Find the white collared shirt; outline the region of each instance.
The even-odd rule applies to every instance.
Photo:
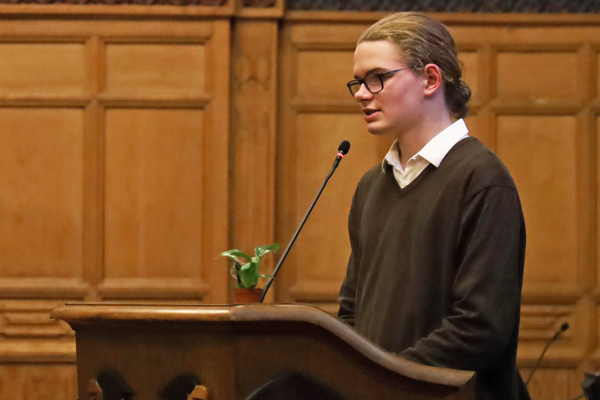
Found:
[[[392,145],[385,157],[382,163],[382,169],[385,169],[385,163],[392,165],[394,177],[402,189],[412,182],[431,164],[437,168],[453,146],[461,140],[468,137],[468,130],[463,119],[459,119],[447,128],[438,134],[427,143],[419,152],[409,159],[406,164],[406,168],[402,168],[400,160],[399,148],[396,140]]]

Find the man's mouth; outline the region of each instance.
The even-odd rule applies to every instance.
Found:
[[[363,112],[365,116],[364,118],[367,123],[370,122],[375,121],[380,110],[374,109],[363,109]]]

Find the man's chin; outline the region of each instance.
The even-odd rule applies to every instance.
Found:
[[[367,128],[368,132],[373,135],[377,136],[381,136],[389,134],[387,133],[389,132],[381,127],[370,125],[368,125]]]

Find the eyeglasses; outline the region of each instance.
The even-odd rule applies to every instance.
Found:
[[[412,67],[403,68],[385,72],[381,73],[374,73],[367,76],[362,79],[352,80],[346,84],[353,98],[360,89],[361,85],[364,84],[366,88],[370,93],[374,94],[380,92],[384,89],[384,81],[383,77],[400,71],[416,68],[418,66],[410,66]]]

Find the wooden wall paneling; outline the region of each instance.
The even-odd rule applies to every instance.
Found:
[[[575,303],[568,303],[544,304],[527,301],[523,302],[521,310],[521,327],[520,327],[518,356],[520,365],[530,367],[534,365],[546,344],[564,323],[568,323],[570,326],[549,349],[546,354],[544,365],[556,365],[562,363],[576,364],[585,361],[589,356],[589,352],[595,339],[591,336],[589,327],[593,325],[595,308],[592,300],[585,298]]]
[[[227,295],[227,283],[228,275],[214,265],[215,249],[218,253],[228,244],[228,217],[229,213],[228,192],[228,168],[230,160],[222,155],[228,154],[230,123],[229,115],[230,111],[230,57],[231,38],[230,31],[230,21],[215,21],[215,31],[211,44],[211,69],[213,74],[209,85],[214,97],[207,109],[209,126],[211,134],[205,137],[205,146],[211,150],[212,157],[205,157],[204,169],[212,173],[207,173],[204,182],[204,189],[209,195],[202,214],[207,216],[203,232],[206,239],[205,244],[208,250],[204,253],[203,264],[207,266],[204,271],[211,286],[211,291],[204,301],[208,303],[222,303],[226,301]]]
[[[250,20],[254,19],[255,22],[260,19],[265,20],[271,20],[271,22],[275,22],[283,16],[285,9],[285,0],[235,0],[231,3],[235,3],[235,16],[239,22],[242,20]]]
[[[3,390],[11,387],[10,397],[2,395],[3,400],[33,390],[33,382],[25,382],[25,377],[43,380],[41,372],[35,372],[34,363],[66,363],[62,369],[74,375],[74,352],[73,333],[69,327],[48,319],[49,311],[65,301],[85,298],[90,288],[85,279],[84,258],[85,239],[84,204],[86,171],[83,164],[88,123],[87,106],[90,98],[88,68],[89,37],[81,34],[66,34],[46,35],[44,30],[22,31],[14,24],[3,22],[0,27],[0,72],[0,141],[2,145],[0,184],[3,195],[0,203],[0,362],[31,363],[26,369],[11,364],[3,365],[3,376],[15,376],[14,386],[2,384]],[[59,399],[64,387],[48,394]],[[48,377],[54,375],[50,367]]]
[[[583,55],[577,52],[561,53],[557,52],[549,53],[541,52],[527,58],[520,54],[516,57],[533,63],[529,67],[539,71],[538,77],[528,83],[521,81],[522,93],[530,93],[529,104],[509,105],[520,93],[515,93],[497,101],[504,104],[496,109],[501,113],[517,112],[518,116],[499,115],[498,120],[498,131],[520,130],[522,135],[516,142],[500,144],[501,138],[497,138],[500,153],[504,154],[510,170],[512,164],[517,185],[521,181],[523,203],[529,227],[535,234],[530,236],[528,255],[529,260],[524,291],[526,295],[559,294],[578,296],[585,285],[585,277],[593,257],[593,251],[589,245],[594,236],[594,227],[588,223],[594,216],[594,208],[590,206],[593,193],[589,182],[594,179],[593,156],[589,152],[593,138],[588,126],[584,105],[585,91],[581,90],[584,75],[581,66],[586,64]],[[577,70],[569,77],[563,91],[538,90],[543,81],[555,81],[558,75]],[[560,73],[543,66],[549,62],[543,58],[552,55],[557,57],[556,67],[563,64]],[[531,126],[524,130],[518,126],[528,120]],[[577,88],[576,93],[581,93],[581,98],[575,98],[571,88]],[[553,234],[554,229],[563,234],[558,237]],[[530,154],[529,159],[525,160],[526,153]],[[562,210],[552,214],[551,210]],[[556,283],[550,288],[552,279]],[[570,186],[569,192],[564,190]]]
[[[591,330],[593,333],[593,337],[591,349],[591,358],[596,366],[596,370],[600,370],[600,301],[596,298],[595,300],[593,318],[592,317],[593,322],[591,325]]]
[[[600,254],[600,243],[596,235],[596,251],[594,289],[594,298],[595,302],[594,307],[595,310],[594,315],[595,322],[590,327],[593,335],[592,358],[596,370],[600,370],[600,266],[598,262],[598,254]],[[597,144],[594,147],[596,157],[595,159],[597,176],[600,175],[600,166],[597,155],[600,154],[600,142],[599,138],[600,130],[600,90],[598,90],[599,81],[597,69],[599,64],[598,61],[600,57],[600,47],[594,46],[594,55],[593,59],[594,73],[591,82],[594,89],[592,106],[590,109],[593,120],[592,127]],[[596,206],[596,233],[600,228],[600,220],[598,217],[598,199],[600,199],[600,194],[597,179],[595,180],[596,186],[595,190],[596,198],[595,204]]]
[[[77,398],[77,379],[75,365],[46,365],[26,364],[22,365],[0,364],[0,399],[17,399],[32,400],[36,399],[59,400],[69,400]]]
[[[227,49],[229,44],[229,24],[226,20],[187,26],[191,29],[185,32],[174,27],[147,37],[134,32],[125,35],[117,31],[103,37],[105,68],[100,93],[106,139],[105,250],[105,265],[99,291],[102,298],[123,299],[142,298],[165,299],[185,298],[216,302],[226,300],[225,272],[215,268],[214,256],[227,247],[227,167],[229,78],[228,74],[229,56]]]
[[[38,35],[32,37],[10,34],[10,28],[0,42],[2,81],[0,85],[3,95],[0,99],[0,117],[3,122],[0,134],[3,143],[2,172],[2,245],[0,252],[0,287],[5,295],[22,297],[32,296],[63,296],[67,291],[78,299],[86,290],[87,286],[82,278],[82,240],[83,224],[82,215],[83,171],[81,163],[83,156],[83,137],[85,126],[85,107],[88,96],[84,71],[86,44],[84,37],[63,37],[49,38]]]
[[[292,39],[292,28],[290,23],[284,23],[280,31],[280,56],[278,62],[278,87],[279,91],[276,145],[276,171],[275,182],[276,194],[275,237],[282,243],[289,241],[281,238],[291,237],[294,231],[295,216],[291,210],[290,202],[292,201],[291,192],[294,186],[294,180],[284,178],[292,175],[292,167],[296,161],[296,155],[291,146],[293,142],[292,137],[294,133],[292,129],[293,117],[291,106],[297,83],[296,49]],[[293,281],[287,277],[293,277],[293,271],[288,271],[294,267],[289,265],[291,260],[287,259],[285,266],[278,275],[276,288],[277,296],[276,301],[292,301],[291,297],[287,292]],[[284,153],[286,148],[290,151]],[[282,163],[282,159],[287,160]]]
[[[97,293],[97,286],[101,282],[104,259],[104,239],[103,235],[104,223],[104,169],[105,161],[104,157],[105,151],[104,128],[101,116],[102,109],[99,102],[100,86],[100,79],[103,73],[102,42],[98,33],[92,33],[88,41],[87,54],[87,85],[91,94],[91,99],[87,106],[86,121],[87,125],[84,137],[84,206],[84,250],[83,254],[84,264],[84,279],[91,286],[86,296],[86,301],[99,301],[100,298]]]
[[[519,358],[521,365],[533,364],[545,345],[562,323],[568,321],[571,327],[547,353],[545,365],[557,361],[576,363],[584,359],[590,345],[591,306],[589,298],[584,297],[585,279],[589,272],[594,255],[589,240],[594,237],[594,227],[587,222],[594,218],[594,209],[590,207],[594,195],[588,183],[594,178],[592,159],[589,154],[592,136],[586,127],[584,106],[586,94],[583,86],[586,76],[586,57],[578,43],[552,43],[553,35],[540,37],[532,33],[530,45],[503,43],[497,46],[495,96],[492,107],[496,114],[496,150],[511,171],[519,189],[528,229],[528,241],[520,337]],[[545,382],[537,390],[543,392],[551,385],[543,374],[539,379]],[[570,374],[563,371],[564,380]],[[534,385],[531,393],[537,393]]]
[[[39,107],[3,107],[0,111],[0,120],[4,121],[0,139],[3,153],[1,159],[3,205],[2,238],[0,248],[0,275],[4,279],[34,280],[38,278],[81,279],[82,251],[82,207],[83,173],[82,169],[83,147],[84,113],[82,109],[57,108]]]
[[[49,311],[65,301],[120,298],[138,301],[150,298],[222,302],[226,300],[225,274],[214,267],[214,254],[227,246],[227,167],[229,84],[229,21],[156,20],[152,21],[48,19],[10,20],[0,23],[0,122],[0,141],[3,145],[0,178],[3,195],[0,205],[1,247],[0,264],[0,399],[76,398],[75,349],[71,328],[48,318]],[[129,206],[124,201],[117,205],[106,202],[106,174],[115,166],[124,168],[114,174],[120,179],[132,171],[124,167],[139,160],[137,172],[149,185],[158,181],[163,186],[156,196],[141,198],[146,205],[158,204],[164,209],[156,219],[148,218],[140,224],[152,228],[150,239],[163,239],[149,251],[152,259],[138,270],[125,266],[117,272],[132,279],[119,281],[111,288],[104,279],[109,268],[105,268],[106,232],[119,228],[123,221],[106,224],[114,209]],[[140,158],[115,162],[113,157],[131,137],[140,139],[129,146],[145,152]],[[106,42],[124,46],[105,57]],[[128,186],[122,199],[135,199]],[[151,162],[154,154],[163,164],[161,169]],[[115,115],[130,124],[115,124]],[[133,213],[122,216],[133,224]]]
[[[578,222],[581,231],[578,242],[578,251],[580,255],[579,281],[580,289],[585,296],[594,293],[596,270],[596,258],[597,234],[595,221],[597,217],[597,208],[595,203],[592,199],[596,198],[597,182],[598,175],[596,169],[597,156],[596,151],[596,122],[595,113],[591,106],[596,95],[596,86],[595,81],[597,73],[596,52],[590,42],[581,46],[579,51],[581,66],[581,73],[584,78],[580,80],[579,94],[584,105],[577,115],[580,133],[577,145],[579,151],[577,159],[577,167],[583,177],[578,181],[577,204],[579,205]],[[593,331],[588,332],[593,338]]]
[[[202,187],[203,159],[206,155],[203,150],[202,137],[207,132],[204,128],[205,113],[200,110],[185,110],[154,108],[111,108],[106,111],[106,221],[105,242],[106,246],[103,291],[114,290],[112,295],[129,297],[150,296],[152,291],[170,292],[169,296],[178,296],[179,291],[189,291],[197,296],[208,290],[207,284],[200,279],[203,250],[199,245],[202,241],[202,212],[204,191]],[[122,293],[116,294],[117,289],[123,289]]]
[[[594,296],[594,323],[591,324],[590,329],[593,336],[592,357],[592,364],[597,372],[600,368],[600,267],[598,256],[600,253],[600,243],[598,233],[600,229],[600,219],[598,216],[598,199],[600,199],[600,186],[598,186],[598,176],[600,176],[600,165],[598,158],[600,151],[600,73],[598,69],[600,65],[600,43],[593,43],[590,49],[591,54],[589,66],[590,70],[590,79],[587,81],[589,90],[589,95],[592,100],[589,110],[590,116],[589,124],[592,135],[596,141],[593,147],[596,177],[594,181],[595,185],[594,192],[596,199],[594,204],[596,208],[595,219],[596,237],[595,235],[596,253],[594,273],[594,288],[593,292]]]
[[[476,137],[487,146],[491,147],[494,140],[490,127],[492,120],[489,109],[489,100],[491,91],[489,86],[488,72],[490,69],[490,60],[491,56],[489,46],[476,43],[457,43],[457,48],[459,60],[462,64],[463,74],[463,79],[469,86],[471,90],[472,96],[469,102],[469,112],[465,120],[469,131],[469,135]]]
[[[577,185],[577,121],[575,116],[569,115],[556,116],[550,115],[502,115],[497,118],[498,139],[497,152],[511,171],[518,186],[529,231],[535,233],[528,238],[527,260],[529,268],[525,270],[526,289],[546,293],[552,292],[572,295],[578,293],[577,243],[579,230],[577,224],[578,205],[576,201]],[[554,233],[561,232],[560,236]]]
[[[85,299],[91,288],[86,279],[86,180],[89,176],[84,160],[88,156],[90,83],[89,68],[90,36],[78,33],[49,35],[43,29],[21,30],[20,26],[3,21],[0,27],[0,94],[0,141],[2,145],[0,184],[3,195],[0,201],[0,399],[76,398],[74,333],[68,326],[49,319],[50,311],[65,301]]]
[[[253,255],[254,247],[279,242],[284,249],[288,238],[274,238],[275,190],[275,136],[277,123],[278,26],[276,20],[258,20],[237,18],[233,27],[231,79],[232,83],[231,138],[230,153],[231,167],[229,237],[230,247],[239,249]],[[269,254],[264,260],[261,272],[268,273],[272,270],[274,258]],[[279,288],[279,281],[272,288],[266,301],[272,301],[273,295]],[[219,264],[225,270],[226,263],[224,259]],[[229,279],[230,287],[234,284],[235,280]]]
[[[0,14],[7,17],[24,15],[38,17],[67,16],[65,20],[75,17],[90,16],[130,18],[130,19],[160,17],[171,17],[221,18],[233,16],[235,9],[235,1],[221,0],[200,0],[191,5],[185,1],[178,1],[170,2],[169,5],[153,3],[140,4],[134,0],[129,0],[117,3],[108,0],[95,3],[65,3],[25,2],[0,4]]]
[[[580,368],[575,365],[562,365],[556,366],[542,367],[536,371],[528,387],[529,394],[532,400],[542,399],[545,400],[559,400],[572,399],[582,394],[581,384],[585,370]],[[532,370],[531,368],[521,368],[520,371],[524,379],[528,378]]]

